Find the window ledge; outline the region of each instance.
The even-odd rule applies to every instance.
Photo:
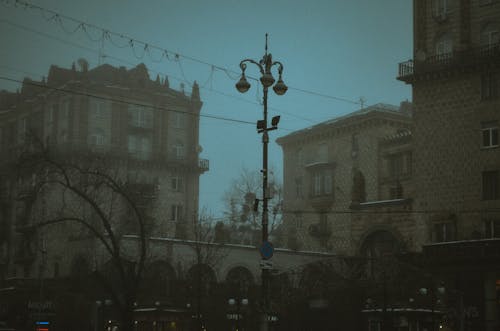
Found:
[[[498,148],[500,145],[495,145],[491,146],[481,146],[480,150],[489,150]]]

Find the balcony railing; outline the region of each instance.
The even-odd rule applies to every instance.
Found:
[[[209,160],[207,159],[198,159],[198,165],[199,169],[203,172],[205,172],[209,170]]]
[[[449,69],[457,66],[464,67],[470,67],[494,60],[500,60],[500,43],[489,45],[458,51],[428,57],[424,60],[410,60],[400,63],[399,62],[398,75],[397,79],[405,81],[413,79],[415,75],[417,75]]]

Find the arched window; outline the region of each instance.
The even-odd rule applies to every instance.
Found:
[[[361,253],[366,259],[366,272],[368,277],[374,277],[383,272],[387,272],[387,270],[380,270],[386,267],[385,260],[395,255],[398,251],[400,246],[398,241],[393,234],[388,231],[382,230],[371,233],[364,241],[361,249]]]
[[[190,268],[186,276],[186,280],[189,285],[188,293],[189,299],[209,297],[216,282],[216,278],[215,273],[211,267],[205,264],[198,264]]]
[[[176,278],[175,272],[172,266],[166,262],[161,261],[157,261],[145,267],[144,279],[142,284],[144,285],[142,291],[146,294],[153,295],[161,297],[168,297],[172,295],[174,290]]]
[[[366,197],[365,178],[362,172],[358,169],[354,169],[353,172],[352,195],[352,202],[355,203],[359,203],[366,202]]]
[[[235,267],[230,270],[227,275],[226,281],[230,288],[230,291],[233,292],[232,295],[244,297],[248,296],[248,291],[252,284],[253,286],[253,277],[251,273],[247,268],[241,267]]]

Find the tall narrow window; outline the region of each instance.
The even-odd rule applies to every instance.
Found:
[[[351,155],[353,158],[357,156],[359,151],[359,138],[357,133],[353,134],[352,133],[351,142]]]
[[[181,221],[183,218],[183,210],[182,205],[178,204],[176,204],[171,206],[171,221]]]
[[[182,192],[183,190],[183,177],[181,176],[175,176],[171,177],[171,189],[176,192]]]
[[[303,181],[302,177],[297,177],[296,179],[295,177],[296,194],[296,198],[300,199],[301,198],[303,197]]]
[[[173,149],[174,157],[177,159],[184,159],[185,157],[185,150],[184,145],[182,142],[178,141],[174,144]]]
[[[184,128],[185,121],[184,114],[185,113],[178,112],[174,112],[173,115],[173,126],[176,128],[180,129]]]
[[[499,93],[500,85],[500,75],[497,73],[490,72],[482,75],[481,76],[481,99],[484,100],[493,99],[497,97]]]
[[[499,180],[498,171],[484,171],[482,174],[482,200],[499,200]]]
[[[328,162],[328,146],[326,143],[322,143],[318,145],[317,156],[317,157],[316,161],[319,162],[324,163]]]

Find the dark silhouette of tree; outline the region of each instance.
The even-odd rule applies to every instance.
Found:
[[[51,236],[60,243],[51,243],[51,249],[60,249],[59,254],[72,254],[65,242],[59,239],[68,237],[81,240],[88,240],[85,244],[87,248],[94,245],[95,249],[104,251],[109,258],[109,263],[104,266],[96,266],[94,274],[110,297],[116,310],[121,330],[133,330],[133,311],[143,274],[147,253],[147,244],[148,232],[151,227],[151,219],[147,213],[148,205],[155,196],[156,186],[140,184],[127,176],[125,161],[99,154],[71,153],[52,150],[40,143],[31,145],[29,150],[20,155],[18,166],[19,181],[29,179],[30,196],[29,221],[24,225],[40,235]],[[131,244],[125,245],[124,236],[132,234],[138,239]]]
[[[230,186],[226,191],[224,197],[224,201],[226,205],[226,213],[231,231],[232,243],[251,244],[258,244],[261,240],[261,214],[262,202],[256,203],[256,199],[261,199],[262,191],[262,177],[260,172],[243,169],[239,177],[233,180]],[[271,175],[268,182],[268,187],[269,235],[272,239],[281,223],[282,219],[282,185]],[[268,173],[272,174],[273,170]]]

